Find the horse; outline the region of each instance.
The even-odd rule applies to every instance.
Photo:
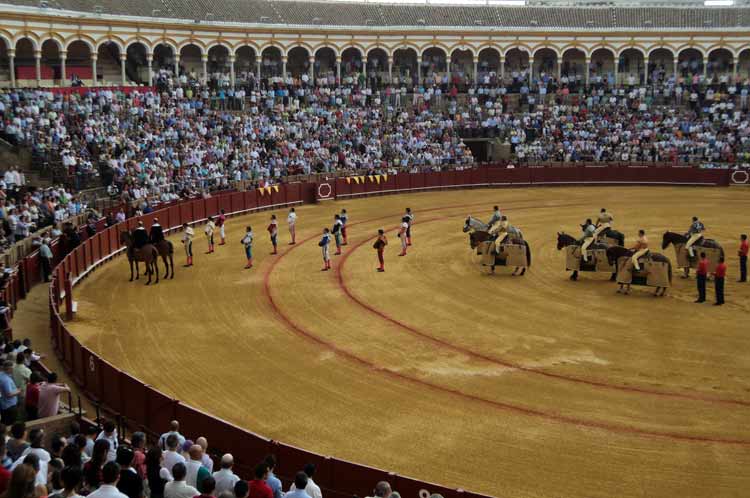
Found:
[[[629,258],[631,258],[635,251],[621,246],[610,246],[606,251],[609,263],[615,266],[617,275],[622,269],[623,271],[628,267],[618,268],[621,263],[627,265]],[[647,279],[649,272],[642,270],[636,273],[633,268],[631,271],[631,282],[618,282],[619,286],[617,292],[626,294],[630,293],[632,283],[639,285],[649,285]],[[672,278],[672,266],[669,258],[659,253],[649,252],[647,256],[651,261],[666,264],[667,270],[667,283],[671,286]],[[662,297],[665,295],[668,285],[652,285],[657,288],[653,296]]]
[[[677,259],[677,268],[683,268],[684,272],[683,278],[688,278],[691,267],[697,268],[698,258],[694,257],[690,258],[688,251],[685,247],[689,236],[674,232],[668,231],[663,234],[662,245],[662,249],[666,249],[671,243],[674,247]],[[712,239],[701,238],[694,246],[696,253],[706,252],[709,263],[709,271],[713,271],[718,263],[719,258],[724,256],[724,251],[722,247],[716,240]]]
[[[558,251],[569,246],[575,246],[580,247],[581,245],[577,239],[570,235],[563,232],[558,232],[557,237],[557,247]],[[590,249],[606,249],[611,246],[604,242],[600,242],[596,241],[589,246]],[[575,269],[569,278],[573,281],[577,281],[578,278],[579,270]],[[590,269],[581,269],[580,271],[591,271],[596,272],[597,265],[592,263]],[[612,272],[610,281],[615,281],[616,277],[616,272]],[[582,257],[578,256],[580,267]]]
[[[488,232],[488,225],[469,215],[466,220],[463,229],[464,233],[469,232],[470,242],[470,247],[477,250],[477,255],[489,255],[493,249],[493,237]],[[524,276],[527,267],[531,265],[531,251],[528,242],[524,240],[521,232],[519,229],[517,236],[510,235],[503,245],[520,245],[525,247],[525,264],[516,266],[512,275]],[[489,265],[493,274],[495,270],[495,266],[503,266],[507,265],[507,256],[499,255],[496,254],[492,264]]]
[[[135,279],[139,280],[139,273],[138,262],[144,262],[146,266],[146,274],[148,278],[146,285],[150,285],[153,273],[156,277],[156,283],[159,283],[158,260],[158,250],[154,245],[148,244],[137,251],[134,247],[132,237],[129,231],[122,231],[120,234],[120,244],[124,244],[127,248],[127,255],[131,273],[130,281],[133,281],[133,266],[134,261],[136,270]]]
[[[174,277],[174,263],[173,259],[174,253],[174,247],[171,241],[164,239],[157,243],[153,244],[157,251],[161,257],[164,263],[166,270],[165,274],[163,278],[166,279],[168,278],[173,279]],[[171,276],[170,273],[170,268],[171,270]]]
[[[625,235],[621,232],[618,231],[611,228],[602,231],[597,238],[597,241],[603,242],[609,245],[614,245],[625,246]],[[611,239],[611,242],[607,240],[607,239]]]

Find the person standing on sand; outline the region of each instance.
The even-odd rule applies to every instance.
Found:
[[[385,247],[388,243],[387,238],[383,229],[378,229],[378,236],[373,246],[376,250],[379,263],[379,267],[377,269],[378,272],[384,272],[384,251]]]

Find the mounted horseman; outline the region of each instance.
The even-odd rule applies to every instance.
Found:
[[[700,252],[705,252],[708,262],[709,268],[709,272],[713,272],[720,259],[725,256],[723,248],[716,240],[705,238],[704,234],[706,229],[702,222],[697,217],[693,217],[688,231],[684,234],[668,231],[664,233],[662,241],[662,249],[666,249],[671,243],[674,247],[677,260],[676,266],[684,270],[683,278],[689,278],[690,268],[697,268],[699,260],[695,256],[695,247],[700,248]]]
[[[531,265],[531,254],[530,247],[527,241],[523,240],[523,236],[520,230],[509,223],[507,217],[501,214],[497,206],[495,206],[490,226],[471,216],[467,217],[463,230],[470,233],[470,245],[472,249],[477,249],[477,254],[482,256],[482,265],[490,267],[493,274],[496,266],[515,266],[513,275],[524,275],[527,267]]]
[[[641,229],[638,233],[638,237],[635,246],[629,249],[619,246],[610,246],[606,252],[610,264],[616,265],[617,275],[616,279],[619,285],[617,292],[629,294],[632,284],[656,287],[655,297],[664,297],[667,288],[671,286],[672,278],[672,270],[671,261],[664,255],[650,251],[645,231]]]
[[[557,232],[557,250],[566,249],[566,270],[574,272],[570,275],[570,280],[577,281],[579,271],[590,272],[606,272],[611,274],[610,280],[614,281],[616,276],[614,266],[609,261],[606,255],[606,249],[614,244],[609,243],[614,239],[602,237],[597,240],[596,229],[591,220],[587,219],[581,226],[583,232],[582,237],[578,239],[564,232]]]
[[[150,242],[156,248],[164,263],[166,270],[164,278],[170,278],[174,278],[174,264],[173,260],[174,250],[173,244],[165,238],[163,229],[160,224],[158,218],[154,218],[150,231],[149,238]],[[170,276],[170,268],[171,270],[171,277]]]

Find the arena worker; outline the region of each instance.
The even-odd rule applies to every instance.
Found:
[[[406,233],[407,246],[412,246],[412,226],[414,222],[414,216],[412,212],[411,208],[407,207],[405,211],[404,217],[407,218],[408,227]]]
[[[407,256],[408,236],[408,230],[409,226],[408,222],[409,218],[403,215],[399,229],[398,236],[401,242],[401,252],[398,256]]]
[[[342,246],[348,245],[348,237],[347,226],[349,219],[347,211],[345,208],[342,208],[339,217],[342,225],[341,229],[343,240]]]
[[[341,218],[339,214],[334,214],[334,222],[331,231],[335,241],[336,249],[335,255],[341,255],[341,248],[343,240],[342,237],[343,224]]]
[[[705,252],[700,252],[700,259],[696,271],[696,282],[698,294],[698,297],[694,303],[702,303],[706,301],[706,283],[708,275],[708,262]]]
[[[324,265],[321,271],[327,271],[331,268],[329,247],[331,240],[331,235],[329,230],[326,226],[323,230],[322,237],[318,244],[322,251],[322,257]]]
[[[251,226],[247,226],[245,235],[241,241],[245,249],[246,263],[245,269],[249,269],[253,267],[253,263],[252,246],[254,237]]]
[[[272,256],[277,254],[277,248],[278,240],[277,242],[278,232],[278,224],[277,219],[275,214],[272,214],[271,217],[270,222],[267,228],[273,248]]]
[[[206,236],[208,245],[208,250],[205,254],[210,254],[214,252],[214,234],[216,226],[212,216],[209,216],[205,227],[204,232]]]
[[[713,274],[714,276],[714,280],[716,301],[713,305],[718,306],[725,304],[724,296],[726,272],[727,272],[727,266],[723,256],[719,258],[719,263],[717,264]]]
[[[193,265],[193,252],[192,248],[193,244],[194,231],[187,223],[183,223],[183,230],[182,241],[186,256],[186,263],[183,267],[189,267]],[[160,440],[160,446],[163,446],[161,439]]]
[[[738,251],[740,272],[740,277],[738,281],[739,283],[743,283],[747,282],[747,264],[749,248],[748,238],[747,234],[741,234],[740,239],[740,246]]]
[[[376,250],[379,263],[379,267],[377,269],[378,272],[384,272],[384,250],[388,243],[387,238],[383,229],[379,229],[377,238],[373,246]]]
[[[289,245],[296,245],[296,229],[297,215],[293,206],[289,211],[287,218],[287,222],[290,235],[291,239]]]
[[[219,229],[221,241],[219,245],[226,245],[225,229],[226,217],[224,209],[221,209],[217,219],[216,225]]]

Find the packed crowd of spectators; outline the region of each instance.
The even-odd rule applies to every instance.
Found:
[[[0,496],[7,498],[74,498],[84,496],[95,498],[323,498],[321,489],[314,481],[316,466],[310,462],[295,473],[293,480],[285,492],[282,482],[276,475],[277,460],[274,455],[268,455],[254,467],[251,480],[243,480],[234,471],[234,456],[224,453],[216,467],[208,452],[208,442],[204,436],[191,441],[179,432],[179,422],[173,421],[169,430],[149,447],[145,433],[134,432],[129,441],[121,440],[114,423],[108,421],[100,428],[92,425],[83,430],[79,422],[72,422],[66,434],[46,434],[42,428],[35,427],[28,430],[24,422],[15,422],[8,433],[5,425],[0,426]],[[387,481],[375,484],[373,498],[400,498]]]

